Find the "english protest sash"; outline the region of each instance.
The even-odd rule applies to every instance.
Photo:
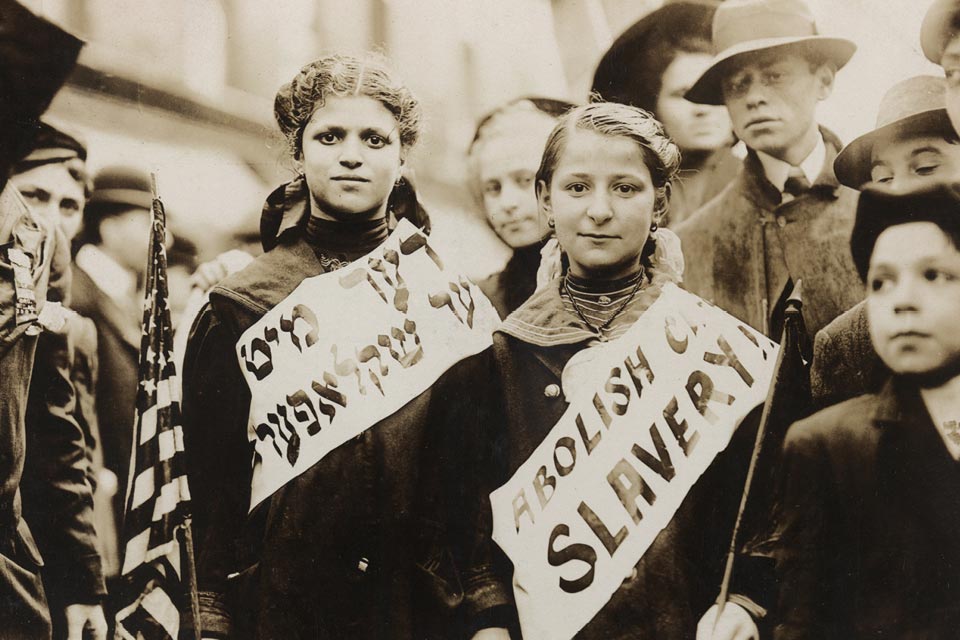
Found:
[[[236,347],[240,365],[251,392],[248,438],[255,446],[251,509],[339,446],[403,407],[437,380],[453,364],[488,347],[500,318],[477,286],[451,268],[447,268],[425,234],[403,219],[385,242],[369,254],[336,271],[305,279],[290,295],[243,333]]]
[[[541,444],[506,484],[491,494],[494,539],[514,563],[514,590],[524,639],[569,640],[603,608],[678,509],[691,487],[728,443],[742,419],[766,398],[779,346],[737,319],[670,283],[655,302],[622,338],[598,347],[576,374],[583,383],[571,385],[564,379],[571,405]]]

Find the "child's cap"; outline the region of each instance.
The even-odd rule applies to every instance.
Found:
[[[877,239],[883,231],[892,226],[914,222],[932,222],[954,238],[960,233],[960,184],[932,183],[911,191],[896,191],[880,185],[873,185],[863,190],[860,196],[850,242],[853,261],[862,280],[866,281],[870,259]]]
[[[880,104],[875,128],[850,142],[835,159],[834,167],[837,178],[843,184],[856,190],[871,180],[871,161],[874,146],[885,137],[893,135],[917,137],[931,135],[955,138],[955,134],[946,110],[944,78],[932,76],[916,76],[893,85],[885,94]]]

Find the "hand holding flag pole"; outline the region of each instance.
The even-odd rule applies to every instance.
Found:
[[[797,364],[796,358],[800,353],[800,336],[805,331],[802,314],[802,281],[798,280],[787,301],[784,316],[784,324],[777,361],[764,405],[732,534],[719,594],[715,604],[716,613],[713,619],[711,634],[712,639],[728,601],[735,563],[740,543],[744,517],[750,498],[755,476],[768,478],[769,474],[758,471],[761,458],[767,467],[775,460],[782,445],[786,427],[800,415],[786,417],[778,404],[778,400],[792,377],[789,370]],[[766,486],[762,508],[768,509],[764,514],[773,518],[773,501],[770,488]],[[771,416],[776,413],[777,424],[783,424],[774,435],[770,433]]]

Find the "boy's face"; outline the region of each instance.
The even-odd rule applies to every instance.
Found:
[[[960,131],[960,34],[952,38],[946,45],[941,60],[941,65],[944,69],[946,80],[946,104],[948,113],[955,130]]]
[[[815,112],[818,102],[826,98],[832,90],[833,72],[827,65],[814,69],[806,58],[796,54],[785,54],[766,51],[743,57],[744,61],[724,78],[722,84],[723,95],[737,136],[750,148],[764,152],[776,158],[791,162],[791,152],[805,143],[812,129],[816,127]]]
[[[875,349],[887,366],[897,374],[925,374],[940,371],[960,361],[960,332],[957,327],[960,316],[960,253],[945,233],[932,222],[912,222],[890,227],[879,235],[871,256],[867,282],[867,307],[871,338]]]
[[[885,184],[895,190],[904,191],[914,189],[925,182],[940,181],[960,181],[960,144],[949,142],[942,136],[905,136],[888,138],[877,142],[874,146],[872,156],[871,181]]]

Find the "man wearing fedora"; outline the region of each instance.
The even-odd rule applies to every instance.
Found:
[[[854,140],[841,151],[834,163],[835,172],[842,184],[858,190],[869,184],[882,184],[897,192],[911,191],[928,183],[956,181],[960,176],[960,138],[952,126],[945,107],[945,80],[932,76],[917,76],[898,83],[889,89],[881,102],[875,129]],[[811,388],[815,403],[822,408],[879,389],[890,374],[875,352],[870,341],[865,304],[861,302],[837,318],[816,334],[811,372]]]
[[[97,327],[99,374],[95,402],[102,444],[104,466],[116,475],[118,484],[113,506],[118,522],[123,510],[133,433],[138,371],[141,311],[137,284],[142,279],[147,263],[151,218],[152,195],[149,178],[145,173],[126,166],[111,166],[103,169],[94,177],[92,193],[84,211],[81,237],[86,243],[79,247],[75,260],[72,307],[79,313],[93,320]]]
[[[960,0],[935,0],[929,7],[922,23],[920,36],[922,49],[928,59],[943,68],[947,82],[946,99],[946,108],[955,129],[960,132]]]
[[[712,63],[685,96],[693,102],[727,105],[735,133],[749,148],[743,171],[733,183],[676,229],[683,243],[686,260],[685,286],[775,339],[780,337],[784,305],[796,282],[803,280],[803,307],[809,339],[828,322],[863,298],[863,290],[847,248],[858,194],[838,184],[831,165],[841,145],[834,135],[817,125],[816,106],[831,94],[836,71],[847,63],[856,48],[849,40],[818,35],[814,18],[802,0],[727,0],[717,9],[711,29],[715,54]]]

